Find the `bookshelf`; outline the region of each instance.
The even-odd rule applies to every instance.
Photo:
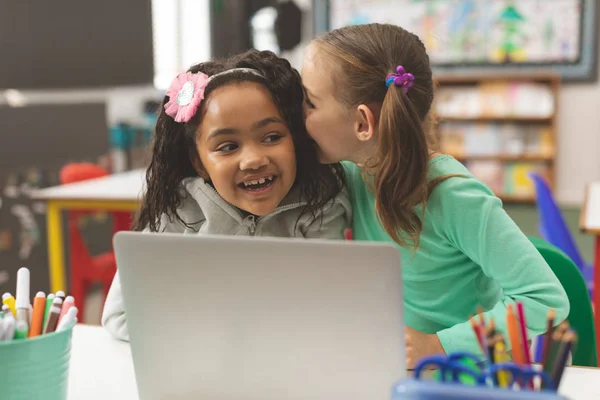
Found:
[[[535,201],[534,187],[528,176],[529,172],[535,171],[543,175],[548,181],[551,187],[555,187],[556,134],[560,77],[552,73],[541,73],[535,74],[514,72],[498,74],[438,75],[434,77],[436,85],[436,98],[433,108],[433,113],[437,123],[436,127],[441,151],[451,155],[464,164],[477,177],[483,181],[505,202],[529,203]]]

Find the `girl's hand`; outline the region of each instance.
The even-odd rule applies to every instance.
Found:
[[[437,334],[426,334],[416,330],[406,325],[405,330],[406,362],[407,361],[407,369],[413,369],[418,361],[423,357],[438,354],[446,354],[438,338]]]

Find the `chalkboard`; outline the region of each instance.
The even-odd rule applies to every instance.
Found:
[[[32,89],[81,88],[153,83],[153,58],[151,0],[105,0],[97,1],[63,0],[50,1],[36,0],[0,0],[0,88]]]
[[[10,290],[14,295],[16,272],[21,266],[28,267],[31,272],[31,292],[49,291],[45,202],[31,201],[29,194],[31,190],[59,184],[58,175],[60,168],[68,162],[95,162],[109,151],[108,136],[104,103],[90,104],[67,104],[39,105],[20,108],[0,107],[0,294]],[[110,249],[111,231],[109,223],[98,223],[88,240],[99,252]],[[64,239],[69,239],[65,232]]]

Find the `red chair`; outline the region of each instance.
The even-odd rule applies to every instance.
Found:
[[[68,241],[70,260],[70,294],[75,298],[79,312],[79,320],[83,320],[86,297],[92,284],[100,282],[104,296],[106,297],[116,270],[116,262],[113,250],[96,255],[91,255],[82,236],[79,226],[80,218],[101,210],[78,210],[67,212],[68,218]],[[72,163],[63,167],[60,172],[60,184],[65,184],[103,177],[109,175],[108,171],[92,163]],[[120,230],[128,230],[131,226],[132,217],[130,212],[109,212],[113,220],[113,234]]]

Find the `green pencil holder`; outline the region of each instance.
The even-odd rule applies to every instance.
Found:
[[[69,365],[73,324],[62,331],[39,336],[31,339],[0,341],[0,400],[67,400],[67,394]]]

